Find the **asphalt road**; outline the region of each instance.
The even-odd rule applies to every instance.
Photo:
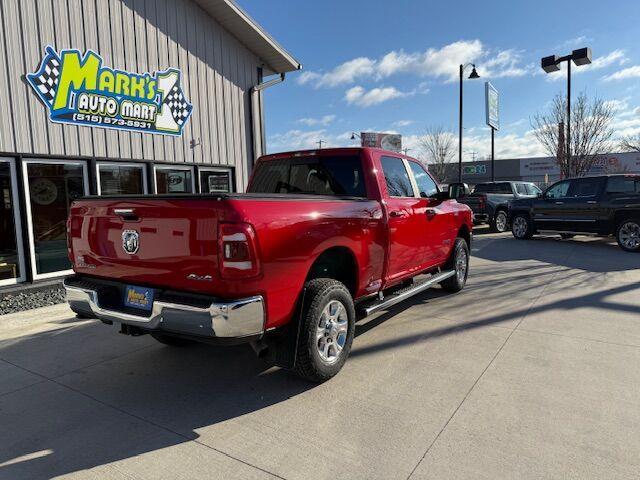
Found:
[[[623,252],[609,242],[592,238],[564,241],[554,238],[517,241],[506,235],[476,235],[469,283],[462,293],[448,296],[436,288],[391,310],[359,322],[351,358],[339,376],[320,386],[311,386],[278,369],[265,367],[248,347],[218,348],[200,345],[182,350],[164,346],[147,336],[134,338],[119,335],[114,327],[75,319],[64,305],[0,317],[0,479],[20,479],[60,477],[99,479],[241,479],[264,478],[309,479],[441,479],[638,478],[640,467],[640,256]]]

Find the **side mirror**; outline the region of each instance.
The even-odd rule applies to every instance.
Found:
[[[469,194],[469,188],[467,184],[463,183],[453,183],[449,184],[448,191],[448,195],[450,199],[459,199],[464,197]]]

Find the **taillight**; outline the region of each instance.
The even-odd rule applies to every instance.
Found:
[[[260,269],[257,252],[256,239],[255,233],[251,225],[244,223],[219,223],[219,262],[221,278],[230,279],[242,279],[258,276]]]

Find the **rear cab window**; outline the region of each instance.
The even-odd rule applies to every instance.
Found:
[[[584,178],[571,180],[567,196],[575,198],[594,197],[600,193],[602,182],[601,178],[594,177],[592,178]]]
[[[281,193],[355,197],[366,198],[367,194],[365,186],[361,158],[357,155],[321,155],[313,157],[294,157],[269,160],[260,162],[255,172],[251,183],[247,191],[251,193]]]
[[[414,192],[408,172],[402,159],[397,157],[383,156],[381,158],[381,162],[386,183],[388,194],[391,197],[415,197]]]

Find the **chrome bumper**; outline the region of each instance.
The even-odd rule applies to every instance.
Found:
[[[260,295],[230,302],[218,303],[212,303],[207,309],[184,304],[179,304],[160,301],[154,301],[152,309],[149,316],[140,316],[102,308],[99,303],[97,291],[66,284],[65,280],[66,298],[72,310],[94,318],[139,327],[146,330],[171,332],[183,334],[213,338],[233,338],[252,337],[264,333],[265,313],[264,300]]]

